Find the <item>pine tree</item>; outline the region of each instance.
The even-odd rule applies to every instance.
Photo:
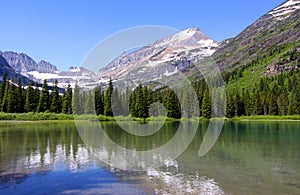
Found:
[[[253,106],[252,110],[253,110],[252,114],[255,115],[262,115],[263,113],[263,107],[261,101],[260,95],[258,91],[257,91],[250,97],[252,98]]]
[[[282,93],[278,96],[277,103],[278,101],[278,107],[279,113],[281,116],[286,115],[287,115],[288,111],[288,94],[286,89],[284,89]]]
[[[142,85],[140,84],[134,91],[136,94],[135,102],[134,104],[135,108],[134,109],[135,111],[134,116],[139,118],[143,118],[144,112],[144,98]]]
[[[246,111],[244,111],[246,116],[250,116],[252,113],[252,101],[251,101],[252,99],[250,95],[248,90],[243,90],[242,100],[244,105],[244,110]]]
[[[68,84],[68,86],[64,93],[63,97],[62,106],[62,112],[65,114],[72,114],[72,89],[70,84]]]
[[[49,94],[47,80],[45,79],[43,84],[42,86],[42,90],[40,94],[40,96],[39,103],[37,108],[37,112],[44,112],[48,110],[49,110]]]
[[[85,94],[85,104],[84,113],[87,114],[94,114],[95,112],[95,101],[94,101],[95,99],[92,91],[87,91]]]
[[[34,112],[36,108],[36,106],[35,95],[34,90],[32,86],[33,84],[34,83],[30,82],[29,86],[28,86],[26,94],[25,107],[25,112]]]
[[[271,95],[270,99],[269,103],[270,101],[269,110],[269,115],[278,115],[278,107],[276,99],[274,95]]]
[[[37,112],[37,108],[40,100],[40,94],[39,85],[36,81],[34,92],[34,97],[35,107],[34,111]]]
[[[10,113],[15,113],[16,111],[17,105],[16,107],[17,103],[17,89],[14,83],[14,79],[12,79],[12,84],[9,85],[7,100],[7,112]]]
[[[269,108],[269,115],[273,115],[277,116],[278,114],[277,96],[277,90],[278,92],[277,85],[275,85],[272,90],[270,94],[270,98],[269,103],[270,101]]]
[[[149,115],[149,110],[150,106],[152,103],[152,94],[150,90],[149,90],[147,86],[144,86],[143,89],[144,104],[143,113],[143,117],[141,118],[147,118],[151,115]]]
[[[18,85],[16,101],[17,101],[16,104],[17,102],[16,107],[16,112],[19,113],[23,113],[24,111],[25,100],[24,95],[24,90],[22,85],[20,76],[19,75],[18,81]]]
[[[6,84],[7,82],[6,77],[6,73],[4,72],[2,76],[2,81],[0,87],[0,105],[2,105],[3,99],[5,94]]]
[[[167,90],[165,106],[167,111],[167,117],[175,118],[176,119],[180,119],[181,117],[181,110],[179,101],[177,96],[173,90]]]
[[[129,87],[127,85],[126,90],[126,91],[123,97],[122,101],[123,103],[122,102],[123,108],[124,116],[127,116],[131,113],[129,112],[130,110],[129,106],[130,102],[130,97],[131,91]]]
[[[83,114],[82,101],[81,101],[82,99],[80,97],[80,89],[78,85],[77,80],[74,88],[74,91],[72,101],[73,113],[78,115]]]
[[[8,92],[10,87],[10,83],[8,82],[6,82],[5,90],[4,95],[2,102],[1,109],[2,112],[7,112],[7,108],[8,98]]]
[[[208,119],[209,118],[211,117],[211,100],[210,96],[209,91],[207,88],[204,92],[204,94],[202,104],[202,116]]]
[[[101,86],[99,86],[95,88],[95,104],[96,114],[99,115],[103,115],[104,113],[104,100],[102,99],[103,95],[102,97],[102,91]]]
[[[117,88],[115,88],[113,89],[112,98],[112,110],[114,114],[114,116],[122,115],[122,109],[123,105],[122,107],[121,92],[120,94]]]
[[[58,88],[57,84],[58,84],[57,80],[55,80],[51,95],[51,100],[50,111],[56,113],[60,113],[61,107],[60,99],[59,94]]]
[[[226,103],[226,117],[231,118],[235,115],[235,111],[233,98],[231,94],[227,94],[226,99],[227,100]]]
[[[105,100],[104,111],[104,115],[107,116],[113,116],[112,105],[112,99],[113,87],[112,80],[110,79],[108,87],[106,91]]]
[[[131,94],[129,100],[129,110],[132,117],[135,117],[136,113],[135,115],[136,111],[135,109],[136,97],[136,91],[134,90]]]
[[[289,115],[300,114],[300,95],[299,90],[300,92],[300,87],[299,85],[293,89],[291,94],[289,103],[288,112]]]

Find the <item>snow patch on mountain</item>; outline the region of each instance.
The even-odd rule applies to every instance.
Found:
[[[290,16],[290,14],[299,9],[300,9],[300,0],[289,0],[287,1],[281,5],[277,7],[268,13],[271,15],[275,18],[279,20],[282,20]]]
[[[67,77],[65,76],[60,76],[56,73],[43,73],[36,71],[31,71],[26,73],[28,73],[28,74],[33,76],[34,77],[39,80],[50,79],[65,78]]]
[[[104,68],[99,71],[97,75],[99,83],[102,80],[106,80],[110,78],[117,81],[122,82],[126,80],[133,83],[148,82],[171,76],[184,69],[192,63],[198,61],[196,60],[212,55],[220,45],[216,41],[212,40],[199,30],[199,28],[190,28],[166,38],[159,40],[154,43],[132,52],[128,53],[124,53],[111,62]]]

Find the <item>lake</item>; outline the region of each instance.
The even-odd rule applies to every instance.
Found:
[[[140,163],[139,159],[144,157],[144,151],[154,150],[168,144],[177,134],[180,122],[155,123],[145,128],[158,127],[159,131],[153,132],[147,136],[135,136],[130,133],[123,131],[123,127],[131,124],[111,122],[100,122],[103,130],[95,130],[98,122],[80,122],[80,126],[74,122],[53,122],[0,122],[0,194],[300,194],[300,122],[295,121],[249,122],[226,122],[218,139],[213,147],[203,156],[199,156],[199,149],[205,135],[209,122],[200,122],[195,132],[186,128],[176,143],[179,147],[181,143],[191,138],[191,142],[176,159],[165,159],[161,156],[154,153],[149,161]],[[185,121],[185,125],[192,128],[195,122]],[[172,154],[178,150],[177,146],[173,146],[172,150],[166,151]],[[132,168],[141,168],[140,170],[122,169],[123,165]],[[115,144],[111,144],[105,137],[113,140]],[[160,166],[151,166],[146,163],[152,163]],[[127,150],[121,150],[117,148],[124,148]]]

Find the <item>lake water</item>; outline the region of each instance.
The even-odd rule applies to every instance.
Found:
[[[139,151],[151,150],[165,145],[174,137],[178,130],[179,122],[169,122],[163,125],[160,130],[148,136],[135,136],[126,132],[115,122],[102,122],[101,125],[104,131],[92,131],[97,122],[82,123],[84,127],[84,132],[79,130],[78,126],[73,122],[0,122],[0,194],[300,194],[300,122],[250,122],[226,122],[216,143],[206,155],[200,157],[198,153],[209,122],[200,122],[198,129],[187,149],[177,159],[161,159],[156,156],[157,161],[162,161],[163,167],[144,166],[142,171],[121,170],[104,163],[114,159],[121,164],[127,164],[131,167],[136,166],[129,161],[138,157]],[[110,146],[104,138],[104,134],[122,148],[135,151],[136,153],[119,152],[116,146]],[[181,137],[183,141],[194,132],[186,130]],[[90,143],[85,140],[86,132],[90,133]],[[183,122],[189,125],[196,122]],[[159,126],[163,124],[154,124]]]

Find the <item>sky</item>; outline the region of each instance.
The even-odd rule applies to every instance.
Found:
[[[135,0],[111,1],[99,0],[13,0],[8,1],[2,0],[0,10],[1,25],[0,36],[0,51],[13,51],[26,53],[36,61],[45,60],[55,65],[62,70],[66,70],[71,66],[80,66],[85,57],[94,46],[102,40],[114,33],[129,28],[145,25],[160,25],[182,30],[192,27],[197,27],[212,39],[219,42],[225,39],[230,38],[235,36],[261,16],[284,2],[284,0],[267,0],[263,1],[259,0],[246,1],[238,0],[215,0],[211,1],[197,0],[173,1],[175,0],[153,0],[149,1]]]

